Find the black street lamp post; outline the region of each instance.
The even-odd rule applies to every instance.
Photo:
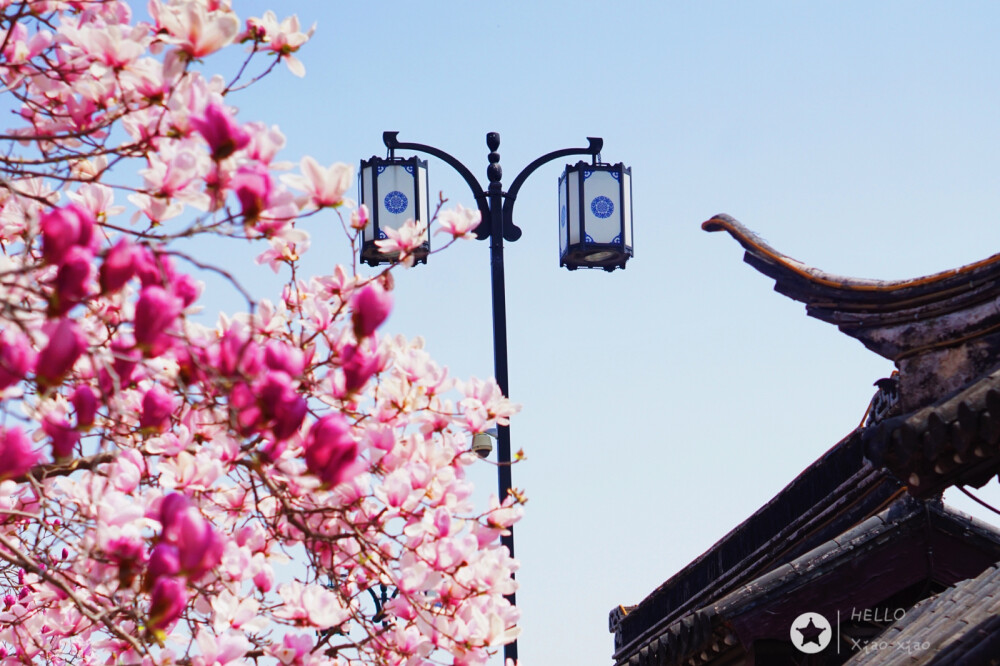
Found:
[[[471,188],[481,214],[481,222],[474,232],[479,240],[490,238],[491,283],[495,378],[504,396],[509,398],[504,259],[504,240],[512,242],[520,238],[523,231],[513,223],[512,210],[518,191],[528,176],[543,164],[572,155],[590,155],[593,163],[568,166],[560,180],[560,264],[572,270],[579,268],[622,269],[632,256],[631,171],[628,167],[600,163],[601,138],[588,138],[588,148],[568,148],[547,153],[527,165],[514,179],[508,192],[502,190],[498,132],[488,132],[488,187],[484,190],[468,168],[448,153],[428,145],[398,141],[396,131],[383,132],[383,141],[389,151],[388,159],[373,158],[362,162],[359,176],[362,202],[369,205],[370,222],[364,233],[360,258],[371,265],[394,262],[396,257],[379,253],[375,241],[385,236],[378,230],[401,224],[406,216],[428,223],[426,163],[413,158],[396,158],[396,149],[417,151],[437,157],[454,168]],[[510,426],[498,426],[498,487],[501,503],[512,490]],[[517,645],[515,641],[504,647],[504,659],[517,659]],[[514,557],[513,528],[500,540]],[[429,244],[417,256],[417,262],[426,262]],[[414,200],[413,212],[407,211],[408,193]],[[515,604],[515,594],[507,597],[511,604]]]

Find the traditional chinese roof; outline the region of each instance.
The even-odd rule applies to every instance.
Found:
[[[895,362],[899,370],[901,411],[908,412],[962,387],[976,377],[993,368],[1000,355],[1000,253],[960,268],[908,280],[876,280],[845,277],[827,273],[780,253],[732,217],[721,213],[701,225],[706,231],[726,231],[745,248],[744,260],[759,271],[775,280],[775,290],[805,304],[809,315],[838,326],[841,331],[857,339],[874,352]]]
[[[953,485],[982,486],[1000,472],[1000,369],[984,376],[966,388],[917,411],[889,418],[876,425],[865,429],[862,435],[867,455],[875,464],[883,465],[908,486],[909,493],[918,497],[930,497]]]
[[[755,648],[754,641],[788,642],[789,631],[798,616],[807,611],[819,613],[833,622],[838,617],[843,651],[848,652],[854,643],[863,645],[881,632],[876,621],[851,617],[861,609],[877,609],[888,601],[896,608],[909,609],[932,584],[938,589],[982,572],[1000,557],[1000,531],[937,503],[927,504],[902,497],[887,509],[789,562],[743,584],[726,595],[670,623],[625,654],[616,654],[617,663],[632,666],[665,666],[679,664],[739,663]]]
[[[655,590],[636,606],[615,608],[609,616],[609,628],[615,635],[615,658],[618,664],[629,663],[630,656],[668,627],[759,576],[834,538],[883,509],[903,491],[901,485],[885,470],[874,466],[864,458],[863,447],[859,433],[853,433],[822,456],[766,504],[702,555]]]
[[[926,664],[986,664],[1000,655],[1000,568],[992,566],[976,577],[965,580],[917,604],[875,639],[868,651],[861,651],[847,662],[847,666],[918,666]]]
[[[1000,559],[1000,531],[942,507],[936,497],[949,484],[981,485],[1000,472],[1000,254],[961,268],[911,280],[890,281],[849,278],[826,273],[781,254],[730,216],[720,214],[702,225],[707,231],[726,231],[745,248],[744,261],[774,280],[776,291],[806,304],[807,314],[832,324],[896,364],[898,372],[880,382],[868,423],[832,448],[762,508],[635,606],[614,608],[608,621],[615,636],[615,661],[621,666],[650,666],[742,663],[747,654],[763,663],[792,649],[788,634],[791,621],[806,611],[830,613],[890,601],[904,609],[956,582],[975,576]],[[865,626],[866,620],[847,624],[846,633],[858,639],[879,636],[885,624]],[[991,577],[973,592],[987,598],[998,583]]]

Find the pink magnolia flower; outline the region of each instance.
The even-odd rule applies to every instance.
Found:
[[[145,577],[142,582],[144,590],[151,590],[159,579],[165,577],[173,577],[180,573],[180,560],[178,548],[171,544],[161,541],[156,546],[150,554],[147,565]]]
[[[340,413],[333,413],[323,417],[313,424],[306,437],[304,444],[306,465],[309,471],[321,479],[326,486],[333,486],[351,479],[361,470],[362,465],[358,460],[358,445],[351,434],[351,427],[346,418]]]
[[[269,654],[277,659],[282,664],[286,666],[290,666],[302,664],[304,659],[310,654],[315,646],[315,641],[313,637],[307,635],[293,634],[285,634],[280,645],[272,645],[268,650]]]
[[[163,498],[160,508],[160,519],[163,539],[177,548],[180,571],[192,580],[197,580],[220,563],[225,545],[212,526],[188,500],[181,493],[172,493]]]
[[[234,175],[230,184],[240,202],[245,224],[251,224],[258,220],[262,212],[268,207],[273,187],[270,175],[266,166],[258,163],[254,163],[241,166]]]
[[[178,619],[185,609],[188,598],[185,581],[179,578],[171,577],[162,577],[157,579],[153,586],[150,599],[150,609],[146,621],[147,627],[154,631],[165,631]]]
[[[220,340],[216,354],[216,364],[220,372],[225,376],[234,376],[240,373],[250,376],[257,375],[261,371],[262,357],[262,352],[259,345],[248,337],[237,325],[227,329]]]
[[[374,282],[370,282],[351,296],[352,319],[355,335],[359,340],[371,336],[389,315],[392,305],[392,295]]]
[[[481,222],[481,211],[474,209],[466,209],[459,203],[455,209],[445,210],[438,215],[439,229],[434,233],[447,233],[456,238],[469,239],[474,237],[473,232]]]
[[[305,356],[302,350],[294,346],[274,340],[267,344],[264,351],[264,361],[268,368],[286,373],[291,377],[299,377],[305,369]]]
[[[52,386],[59,383],[72,368],[81,355],[86,351],[87,341],[83,332],[73,320],[63,317],[54,327],[50,334],[48,343],[38,356],[35,366],[35,371],[39,384],[45,387]]]
[[[277,126],[266,127],[263,123],[253,122],[245,125],[251,135],[251,141],[248,148],[248,154],[251,159],[264,164],[269,165],[286,143],[286,139]]]
[[[164,432],[169,425],[171,413],[173,412],[173,397],[158,384],[145,393],[142,402],[142,413],[139,424],[141,429],[145,432]]]
[[[287,175],[282,178],[283,182],[296,189],[306,192],[309,197],[309,202],[318,208],[341,205],[344,201],[344,193],[350,188],[353,181],[353,167],[344,163],[335,163],[328,167],[322,167],[311,156],[307,156],[302,159],[300,165],[303,175]]]
[[[371,377],[379,368],[380,360],[377,354],[369,350],[366,345],[348,345],[344,348],[342,369],[344,374],[344,389],[348,394],[360,391]]]
[[[351,227],[356,230],[361,230],[368,226],[369,220],[369,210],[366,204],[361,204],[358,208],[351,213],[350,222]]]
[[[211,148],[213,159],[217,161],[225,158],[248,145],[251,137],[245,130],[236,123],[234,119],[221,104],[213,102],[206,106],[202,116],[191,117],[191,124],[204,138]]]
[[[55,314],[60,315],[64,314],[77,304],[83,301],[91,292],[93,269],[93,255],[89,248],[78,246],[73,246],[64,253],[55,280],[52,306]]]
[[[305,585],[297,581],[278,586],[278,592],[285,604],[274,612],[276,616],[302,623],[321,629],[338,626],[350,618],[352,612],[345,607],[337,594],[317,584]]]
[[[217,51],[231,42],[239,32],[240,26],[238,18],[229,10],[213,11],[211,7],[199,2],[172,3],[166,7],[157,0],[153,0],[149,5],[149,10],[157,25],[168,34],[160,34],[159,39],[164,42],[177,45],[182,52],[191,58],[201,58]]]
[[[172,530],[179,519],[182,512],[188,509],[191,506],[188,500],[182,493],[171,493],[164,496],[161,500],[158,513],[164,536],[169,540],[176,540],[176,535]]]
[[[143,542],[137,535],[124,535],[115,537],[105,544],[104,550],[107,555],[119,568],[119,578],[127,587],[137,574],[137,570],[146,560],[146,554]],[[148,591],[148,588],[143,588],[143,591]]]
[[[385,239],[376,240],[376,245],[382,253],[393,255],[398,254],[399,262],[408,267],[413,265],[415,250],[419,249],[427,240],[427,226],[425,222],[417,222],[411,219],[406,221],[398,230],[388,226],[382,229],[386,235]]]
[[[80,435],[65,418],[50,413],[42,420],[42,430],[51,438],[53,458],[56,462],[63,462],[72,458],[76,446],[80,439]]]
[[[92,426],[94,422],[98,405],[97,397],[93,390],[88,386],[84,385],[79,385],[70,396],[70,401],[73,405],[76,412],[77,428],[88,428]]]
[[[191,580],[196,581],[220,563],[224,549],[225,544],[209,523],[194,509],[190,509],[183,514],[179,524],[179,538],[178,547],[182,574],[186,574]]]
[[[7,428],[0,426],[0,482],[9,479],[17,478],[26,473],[39,462],[40,453],[31,447],[31,441],[19,427]]]
[[[27,337],[16,331],[8,329],[0,333],[0,391],[23,380],[35,362],[36,354],[32,348]]]
[[[183,307],[187,307],[196,301],[201,292],[201,285],[196,281],[194,277],[188,274],[175,274],[172,279],[171,284],[171,291],[175,296],[181,300]]]
[[[297,432],[303,421],[308,409],[308,405],[295,389],[292,379],[286,373],[279,371],[272,371],[266,375],[264,379],[256,385],[257,401],[262,414],[268,420],[274,438],[279,441],[286,439]]]
[[[212,631],[202,630],[197,634],[196,641],[199,647],[200,654],[194,657],[191,661],[192,666],[222,666],[238,660],[242,663],[246,661],[246,655],[254,646],[243,633],[222,633],[216,636]]]
[[[52,208],[41,217],[40,224],[42,235],[42,251],[43,257],[48,263],[61,264],[67,251],[75,245],[89,247],[93,239],[93,229],[95,221],[92,213],[79,205],[72,204],[62,208]]]
[[[137,248],[124,237],[108,250],[100,269],[99,280],[102,292],[106,294],[117,292],[135,275],[138,256]]]
[[[99,375],[100,388],[102,392],[109,393],[115,390],[129,386],[135,379],[137,374],[137,364],[141,357],[140,353],[135,348],[135,342],[131,337],[122,335],[113,339],[110,346],[113,359],[110,373],[103,369]]]
[[[279,24],[273,11],[268,10],[261,18],[251,18],[247,20],[247,37],[254,40],[268,44],[268,48],[285,61],[290,71],[297,76],[302,77],[305,73],[305,68],[300,61],[291,54],[298,50],[309,38],[313,32],[313,28],[307,33],[301,33],[297,16],[294,15],[285,19]]]
[[[163,288],[155,285],[146,287],[141,291],[135,309],[134,335],[136,343],[152,356],[159,356],[172,345],[169,331],[182,310],[183,304],[181,300]]]

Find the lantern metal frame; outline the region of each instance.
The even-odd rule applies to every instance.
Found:
[[[368,205],[369,221],[362,233],[360,252],[360,261],[373,267],[383,264],[390,264],[398,262],[398,253],[383,253],[376,242],[387,238],[380,220],[381,201],[378,185],[379,176],[389,167],[403,167],[413,178],[413,188],[415,219],[429,224],[429,202],[427,198],[426,185],[428,176],[427,161],[414,156],[405,158],[395,156],[394,150],[390,149],[388,157],[382,158],[374,156],[368,160],[362,160],[358,176],[358,184],[361,203]],[[412,253],[415,264],[426,263],[430,248],[430,238],[429,233],[426,241]],[[366,194],[370,190],[372,197],[371,202],[366,201]],[[424,178],[424,189],[421,188],[421,170]],[[371,179],[370,189],[367,185],[366,177]]]
[[[560,265],[572,270],[580,268],[602,269],[609,272],[619,268],[624,269],[627,262],[634,255],[632,244],[631,169],[622,163],[610,164],[599,162],[597,157],[591,164],[581,161],[574,165],[567,165],[559,179],[560,207]],[[618,184],[618,209],[608,200],[607,205],[611,208],[606,216],[595,209],[596,199],[588,207],[587,179],[597,172],[607,172]],[[609,241],[595,241],[587,227],[587,211],[589,207],[597,218],[617,215],[617,234]],[[572,193],[571,180],[576,175],[576,192]],[[576,242],[572,242],[574,226],[576,231]]]
[[[469,169],[450,154],[429,145],[399,141],[395,131],[383,132],[383,141],[392,157],[395,150],[410,150],[434,156],[454,168],[471,189],[481,215],[481,220],[474,232],[479,240],[490,239],[491,283],[495,378],[504,396],[509,397],[507,335],[503,240],[514,242],[521,237],[523,231],[513,223],[513,208],[517,194],[527,177],[542,165],[555,160],[573,155],[590,155],[595,165],[599,164],[603,138],[588,137],[588,147],[562,149],[545,154],[528,164],[513,180],[509,190],[504,191],[501,183],[502,171],[498,149],[500,142],[499,133],[489,132],[485,138],[489,149],[487,170],[488,186],[484,189]],[[501,424],[496,431],[499,498],[503,501],[512,491],[510,426]],[[508,548],[510,555],[514,557],[514,534],[511,526],[501,538],[501,543]],[[504,646],[504,659],[517,659],[517,640]],[[515,593],[505,596],[512,605],[516,602]],[[624,268],[625,257],[619,265]],[[627,195],[631,198],[631,187]]]

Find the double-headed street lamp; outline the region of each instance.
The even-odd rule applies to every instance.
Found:
[[[557,150],[537,158],[521,171],[506,192],[502,189],[498,132],[487,133],[486,142],[489,149],[487,175],[489,183],[485,191],[467,167],[446,152],[428,145],[398,142],[397,132],[383,132],[383,141],[388,150],[387,159],[375,157],[362,161],[359,173],[361,201],[369,207],[369,224],[364,228],[360,254],[361,260],[373,266],[397,261],[397,255],[381,252],[375,241],[386,237],[385,228],[399,229],[409,218],[430,225],[426,161],[413,157],[396,157],[396,150],[416,151],[437,157],[454,168],[471,188],[482,217],[475,233],[479,240],[490,239],[491,275],[495,377],[504,396],[509,398],[503,241],[516,241],[523,232],[513,222],[512,210],[517,194],[527,177],[543,164],[572,155],[590,155],[593,160],[566,166],[559,180],[559,215],[560,265],[572,270],[579,268],[622,269],[632,255],[631,169],[620,163],[612,165],[600,161],[603,139],[588,137],[589,147]],[[504,500],[512,489],[510,427],[501,425],[498,429],[498,484],[500,501]],[[417,263],[426,263],[430,249],[429,238],[414,255]],[[514,556],[513,532],[511,528],[501,541]],[[517,658],[516,641],[504,648],[504,658]],[[507,598],[514,604],[515,594]]]

